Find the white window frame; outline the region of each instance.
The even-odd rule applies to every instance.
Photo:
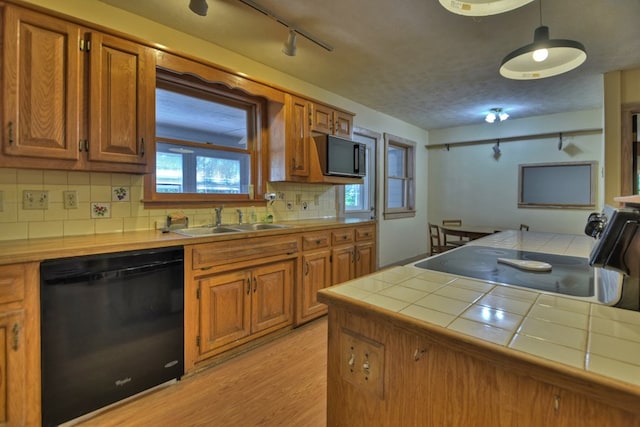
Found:
[[[384,134],[385,148],[384,189],[385,195],[384,211],[383,215],[385,220],[402,218],[415,217],[415,156],[416,144],[414,141],[387,133]],[[389,169],[388,152],[390,148],[400,149],[404,151],[405,159],[405,168],[403,176],[389,176]],[[389,179],[399,180],[403,182],[403,193],[404,206],[400,207],[389,207]]]

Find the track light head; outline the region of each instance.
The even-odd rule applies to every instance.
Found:
[[[286,41],[282,50],[283,53],[288,56],[295,56],[297,48],[296,44],[297,34],[295,30],[293,29],[289,29],[289,33]]]
[[[189,7],[189,9],[198,15],[202,16],[206,16],[207,15],[208,5],[206,0],[190,0]]]

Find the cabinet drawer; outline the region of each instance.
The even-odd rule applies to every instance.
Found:
[[[338,245],[352,243],[354,238],[354,233],[352,228],[347,228],[345,229],[339,229],[332,232],[332,245]]]
[[[302,247],[303,251],[328,247],[330,243],[330,237],[328,232],[323,232],[319,233],[315,233],[303,235],[302,240]]]
[[[20,264],[0,266],[0,304],[24,300],[24,296],[25,282],[24,284],[25,269],[23,265]]]
[[[373,226],[368,226],[366,227],[360,227],[355,229],[355,238],[356,242],[373,240],[375,237],[375,227]]]
[[[291,236],[251,238],[197,245],[192,246],[192,269],[194,270],[236,262],[279,255],[288,255],[296,253],[300,251],[300,243],[299,235],[293,235]]]

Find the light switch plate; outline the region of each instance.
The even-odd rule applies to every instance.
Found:
[[[48,209],[48,191],[44,190],[23,190],[23,210],[44,210]]]

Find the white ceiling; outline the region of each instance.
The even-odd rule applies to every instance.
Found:
[[[217,44],[279,70],[379,111],[426,129],[431,129],[481,123],[486,112],[493,107],[501,107],[514,118],[518,118],[603,107],[602,73],[640,66],[640,0],[544,0],[542,4],[542,24],[549,26],[551,39],[571,39],[581,42],[587,50],[587,60],[581,67],[563,75],[534,81],[512,81],[499,76],[498,69],[502,58],[512,50],[532,42],[534,29],[540,24],[539,2],[535,1],[516,10],[499,15],[477,18],[455,15],[442,8],[437,0],[305,0],[255,0],[262,6],[334,48],[331,53],[299,36],[297,56],[289,57],[280,52],[288,32],[286,27],[236,0],[208,0],[209,8],[207,17],[198,16],[188,9],[189,0],[100,0],[106,3]]]

